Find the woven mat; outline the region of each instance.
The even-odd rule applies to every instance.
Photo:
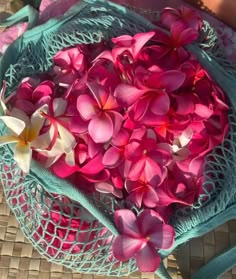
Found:
[[[107,277],[95,275],[80,274],[58,265],[50,263],[40,255],[38,253],[27,240],[22,233],[14,216],[6,203],[1,185],[0,186],[0,279],[114,279],[114,277]],[[200,238],[194,239],[177,250],[174,255],[169,256],[165,263],[173,279],[189,279],[192,273],[198,269],[216,255],[225,249],[234,244],[236,245],[236,219],[219,227],[215,230]],[[21,7],[23,0],[0,0],[0,20],[4,18],[9,14]],[[150,274],[142,274],[137,272],[128,277],[130,279],[157,279],[157,276]],[[223,275],[221,279],[236,279],[236,267]],[[126,276],[119,279],[127,279]]]

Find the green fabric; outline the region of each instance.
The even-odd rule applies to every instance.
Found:
[[[119,276],[127,275],[137,269],[135,262],[131,260],[125,263],[117,263],[111,254],[111,240],[118,233],[113,223],[113,215],[115,208],[122,208],[122,204],[111,197],[100,194],[86,196],[71,184],[54,176],[34,161],[30,173],[25,178],[14,161],[11,146],[1,146],[0,151],[0,159],[3,163],[0,167],[0,178],[3,185],[7,201],[17,218],[25,235],[39,252],[53,262],[61,264],[80,272]],[[87,44],[100,42],[103,38],[107,39],[124,34],[133,34],[150,30],[156,27],[142,17],[116,4],[101,0],[86,0],[75,5],[64,15],[59,19],[52,19],[47,22],[28,31],[12,44],[7,50],[0,62],[0,85],[5,79],[8,87],[7,96],[16,88],[22,78],[49,70],[52,65],[52,57],[61,49],[78,44]],[[178,210],[171,223],[174,227],[176,232],[176,242],[172,250],[162,251],[160,255],[164,258],[181,244],[192,238],[201,235],[236,216],[235,204],[236,198],[235,176],[236,160],[236,120],[235,116],[236,102],[235,98],[236,86],[236,68],[228,62],[217,45],[217,36],[207,22],[197,43],[188,47],[198,58],[201,63],[225,92],[231,101],[232,113],[229,117],[230,123],[230,132],[226,140],[206,157],[205,172],[204,192],[192,208]],[[27,9],[20,12],[16,18],[11,18],[7,23],[14,23],[27,18],[26,14],[33,9]],[[157,273],[161,278],[171,278],[162,264]],[[68,226],[73,232],[74,237],[72,244],[68,239]],[[53,219],[56,209],[62,212],[59,220]],[[0,135],[5,133],[5,126],[0,121]],[[219,268],[218,272],[224,271],[228,266],[222,265],[226,268]]]
[[[38,19],[38,12],[36,9],[29,5],[27,5],[17,12],[8,18],[4,21],[3,20],[0,24],[1,27],[7,27],[11,26],[20,22],[27,21],[28,23],[28,29],[29,29],[33,28],[36,24]]]

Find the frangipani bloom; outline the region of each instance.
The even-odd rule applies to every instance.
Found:
[[[202,28],[203,24],[203,21],[201,17],[198,12],[193,9],[189,8],[185,6],[181,6],[179,9],[169,8],[169,7],[162,10],[161,15],[161,24],[165,27],[169,29],[170,29],[171,25],[174,23],[178,22],[184,24],[187,28],[189,27],[194,29],[198,31]]]
[[[99,143],[104,143],[108,141],[115,135],[119,132],[123,119],[123,117],[117,110],[119,107],[113,95],[105,88],[99,84],[94,82],[88,84],[89,90],[90,88],[91,95],[85,94],[80,95],[77,100],[77,108],[81,116],[84,120],[89,121],[88,127],[88,131],[94,142]]]
[[[16,109],[12,111],[12,116],[1,116],[0,118],[10,130],[13,134],[5,135],[0,137],[0,145],[3,145],[11,143],[16,143],[14,153],[14,158],[23,172],[28,173],[29,171],[32,154],[32,148],[36,148],[41,145],[37,140],[41,129],[44,125],[45,119],[42,114],[42,113],[47,111],[47,106],[45,105],[37,110],[32,115],[30,119],[25,113],[21,111]]]
[[[120,234],[114,239],[112,247],[115,258],[121,261],[126,261],[131,258],[135,258],[138,267],[141,272],[154,272],[158,267],[161,261],[160,257],[156,249],[168,249],[174,244],[175,231],[170,225],[164,224],[162,217],[156,211],[145,209],[137,218],[131,210],[124,209],[115,211],[115,223]]]

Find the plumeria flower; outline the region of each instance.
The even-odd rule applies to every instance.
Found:
[[[137,76],[137,85],[121,84],[116,87],[114,94],[120,104],[126,107],[130,108],[128,113],[132,113],[135,122],[136,121],[142,119],[150,110],[154,115],[161,116],[166,115],[170,108],[170,102],[169,93],[170,93],[178,89],[183,83],[185,78],[185,74],[177,70],[165,71],[148,71],[139,67],[136,74]]]
[[[118,133],[122,125],[123,117],[117,110],[119,107],[113,95],[105,88],[99,84],[94,82],[88,84],[89,90],[90,88],[91,95],[85,94],[80,95],[77,100],[77,109],[81,116],[85,121],[89,121],[88,127],[88,131],[93,140],[97,143],[104,143],[110,140],[114,136]]]
[[[83,52],[80,47],[73,47],[75,48],[71,48],[59,51],[54,57],[53,59],[56,66],[54,69],[56,76],[55,81],[61,83],[70,84],[79,77],[80,77],[86,67],[86,58]]]
[[[125,185],[125,187],[129,195],[126,199],[140,208],[143,205],[148,208],[153,208],[157,206],[159,200],[158,195],[155,189],[157,187],[153,187],[145,178],[146,177],[140,177],[139,181],[134,181],[126,180]]]
[[[171,67],[169,68],[177,67],[187,60],[191,55],[184,48],[184,46],[190,44],[198,38],[199,34],[195,29],[191,28],[186,28],[182,23],[176,22],[171,25],[170,36],[160,30],[157,30],[155,36],[152,38],[159,44],[149,48],[156,52],[157,57],[164,59],[161,64],[166,68]]]
[[[133,36],[127,35],[122,35],[118,37],[112,39],[112,41],[115,45],[115,48],[114,46],[111,52],[107,50],[101,53],[96,59],[107,59],[111,61],[116,65],[119,59],[123,57],[126,57],[126,61],[127,59],[131,64],[137,61],[140,52],[146,43],[151,40],[151,39],[155,34],[154,30],[149,32],[141,33],[139,33]]]
[[[175,231],[171,226],[164,223],[163,220],[159,214],[153,210],[144,210],[137,218],[131,210],[125,209],[120,210],[116,210],[114,218],[116,226],[120,233],[121,234],[114,239],[112,246],[114,257],[120,261],[126,261],[131,258],[135,258],[138,267],[141,272],[155,272],[161,261],[161,259],[158,253],[158,249],[168,249],[174,244]]]
[[[203,24],[203,21],[201,17],[198,12],[193,9],[189,8],[185,6],[181,6],[179,9],[169,8],[170,7],[164,8],[161,12],[161,16],[160,20],[162,25],[167,28],[170,29],[172,24],[176,22],[184,23],[183,24],[187,26],[185,27],[187,28],[189,27],[194,29],[198,31],[202,28]]]
[[[0,145],[3,145],[11,143],[15,143],[14,158],[17,163],[24,173],[28,173],[30,168],[30,164],[32,155],[32,149],[40,147],[40,142],[38,142],[38,138],[45,121],[43,115],[47,110],[47,104],[34,112],[30,118],[22,111],[15,109],[11,112],[13,116],[1,116],[0,118],[10,130],[13,134],[5,135],[0,137]]]
[[[36,110],[46,104],[50,103],[55,85],[52,81],[48,80],[41,82],[38,79],[26,78],[21,83],[17,89],[15,93],[10,99],[8,103],[9,106],[16,108],[24,112],[29,116],[33,114]]]

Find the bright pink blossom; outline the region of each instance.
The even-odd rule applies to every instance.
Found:
[[[46,104],[49,104],[53,95],[53,93],[55,86],[53,82],[49,80],[46,80],[42,82],[40,82],[37,80],[29,79],[25,79],[19,86],[16,91],[15,94],[11,100],[10,99],[11,106],[23,111],[28,115],[32,115],[36,110]]]
[[[131,210],[124,209],[115,211],[115,223],[120,235],[115,238],[112,245],[113,253],[116,259],[120,261],[126,261],[131,258],[135,258],[138,267],[141,272],[154,272],[158,267],[161,261],[160,257],[158,254],[158,249],[169,249],[173,245],[175,234],[174,229],[170,225],[164,224],[162,219],[159,214],[152,210],[144,210],[137,218]]]
[[[83,52],[80,47],[73,47],[75,48],[71,48],[59,51],[54,57],[53,59],[56,66],[54,69],[56,76],[56,81],[59,83],[63,83],[70,84],[77,78],[81,76],[86,67],[86,58]]]
[[[89,83],[88,86],[92,95],[87,94],[83,94],[78,97],[77,102],[77,108],[81,116],[84,120],[89,121],[88,127],[88,131],[93,140],[97,143],[104,143],[110,140],[114,136],[118,133],[122,125],[123,117],[117,110],[119,107],[115,99],[112,94],[107,91],[104,87],[96,83]]]

